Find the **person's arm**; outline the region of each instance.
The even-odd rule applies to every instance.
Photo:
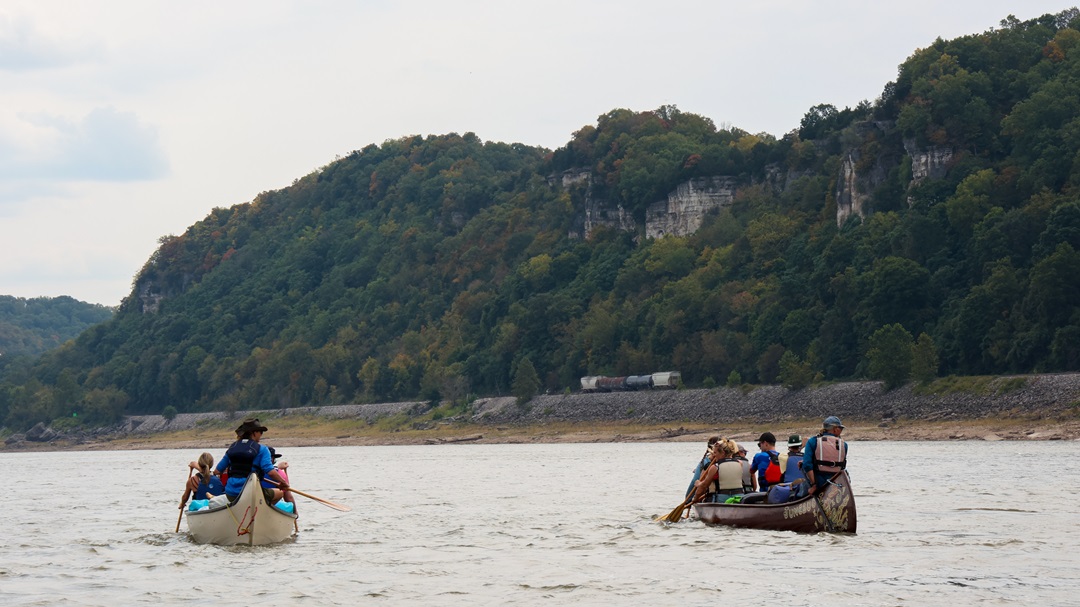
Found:
[[[751,473],[751,485],[755,493],[759,490],[759,484],[758,480],[759,472],[758,462],[762,453],[757,453],[754,457],[751,463],[750,471]]]
[[[702,474],[700,479],[694,485],[694,495],[693,502],[697,502],[704,498],[708,491],[708,488],[712,481],[718,477],[718,465],[710,465]]]
[[[283,489],[288,488],[289,484],[286,478],[275,468],[270,471],[267,475],[271,480],[277,483],[278,488]]]
[[[816,493],[816,485],[813,464],[813,454],[816,449],[816,437],[812,437],[807,441],[802,462],[802,468],[806,476],[809,483],[809,490],[810,494]]]
[[[260,469],[263,473],[263,478],[267,478],[276,483],[280,489],[284,489],[288,487],[288,482],[278,471],[274,466],[268,448],[261,446],[257,457],[257,463]]]

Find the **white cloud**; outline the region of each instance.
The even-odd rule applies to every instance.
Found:
[[[0,70],[19,71],[58,68],[94,60],[102,50],[96,44],[52,39],[38,30],[34,22],[28,17],[21,15],[10,16],[0,15]]]
[[[116,305],[162,234],[179,233],[213,209],[250,200],[260,191],[282,187],[343,153],[406,135],[472,131],[483,139],[558,148],[576,131],[612,109],[650,110],[666,103],[751,132],[787,133],[816,103],[850,106],[877,96],[902,62],[919,46],[992,28],[1012,11],[1022,20],[1065,8],[1047,0],[971,0],[868,3],[863,0],[761,0],[741,3],[698,0],[664,5],[640,0],[550,0],[546,3],[497,3],[486,0],[345,1],[235,0],[207,3],[169,3],[138,0],[6,0],[0,6],[0,259],[19,258],[19,271],[0,272],[0,294],[61,294]]]
[[[24,189],[27,183],[40,182],[46,187],[54,187],[56,182],[85,181],[129,181],[161,178],[168,174],[168,162],[158,140],[156,129],[140,122],[134,113],[117,111],[112,108],[97,108],[77,121],[54,115],[41,113],[20,115],[25,127],[37,135],[30,140],[17,141],[0,133],[0,190],[3,197],[4,185]]]

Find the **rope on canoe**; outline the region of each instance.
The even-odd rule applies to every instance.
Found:
[[[236,518],[230,505],[225,506],[236,524],[237,522],[237,536],[242,536],[250,533],[251,527],[255,521],[255,517],[258,509],[257,505],[252,513],[251,520],[245,528],[243,521],[247,519],[247,514],[251,510],[250,506],[246,508],[243,517],[238,521]]]

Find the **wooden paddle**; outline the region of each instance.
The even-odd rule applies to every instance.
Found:
[[[336,510],[347,512],[351,511],[350,507],[326,500],[302,491],[290,485],[288,488],[289,491],[308,498],[325,505]],[[281,486],[277,482],[269,478],[263,478],[268,482],[277,486]]]
[[[658,519],[666,522],[677,522],[681,520],[684,512],[693,502],[695,495],[692,493],[685,501],[666,515],[661,517]]]
[[[821,490],[815,490],[813,497],[817,505],[820,510],[825,523],[826,531],[832,533],[837,531],[834,523],[824,507],[821,497]],[[831,484],[832,480],[827,481]]]
[[[304,492],[290,486],[288,491],[290,491],[318,502],[336,510],[347,512],[351,511],[350,507],[332,502]]]
[[[193,471],[190,467],[185,482],[185,491],[183,496],[176,526],[175,532],[178,533],[186,504],[190,493],[187,486]]]

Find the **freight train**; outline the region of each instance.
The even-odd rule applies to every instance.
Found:
[[[640,375],[616,377],[596,376],[586,376],[581,378],[581,390],[586,393],[593,392],[630,391],[650,389],[677,389],[682,374],[676,371],[654,373],[650,375]]]

